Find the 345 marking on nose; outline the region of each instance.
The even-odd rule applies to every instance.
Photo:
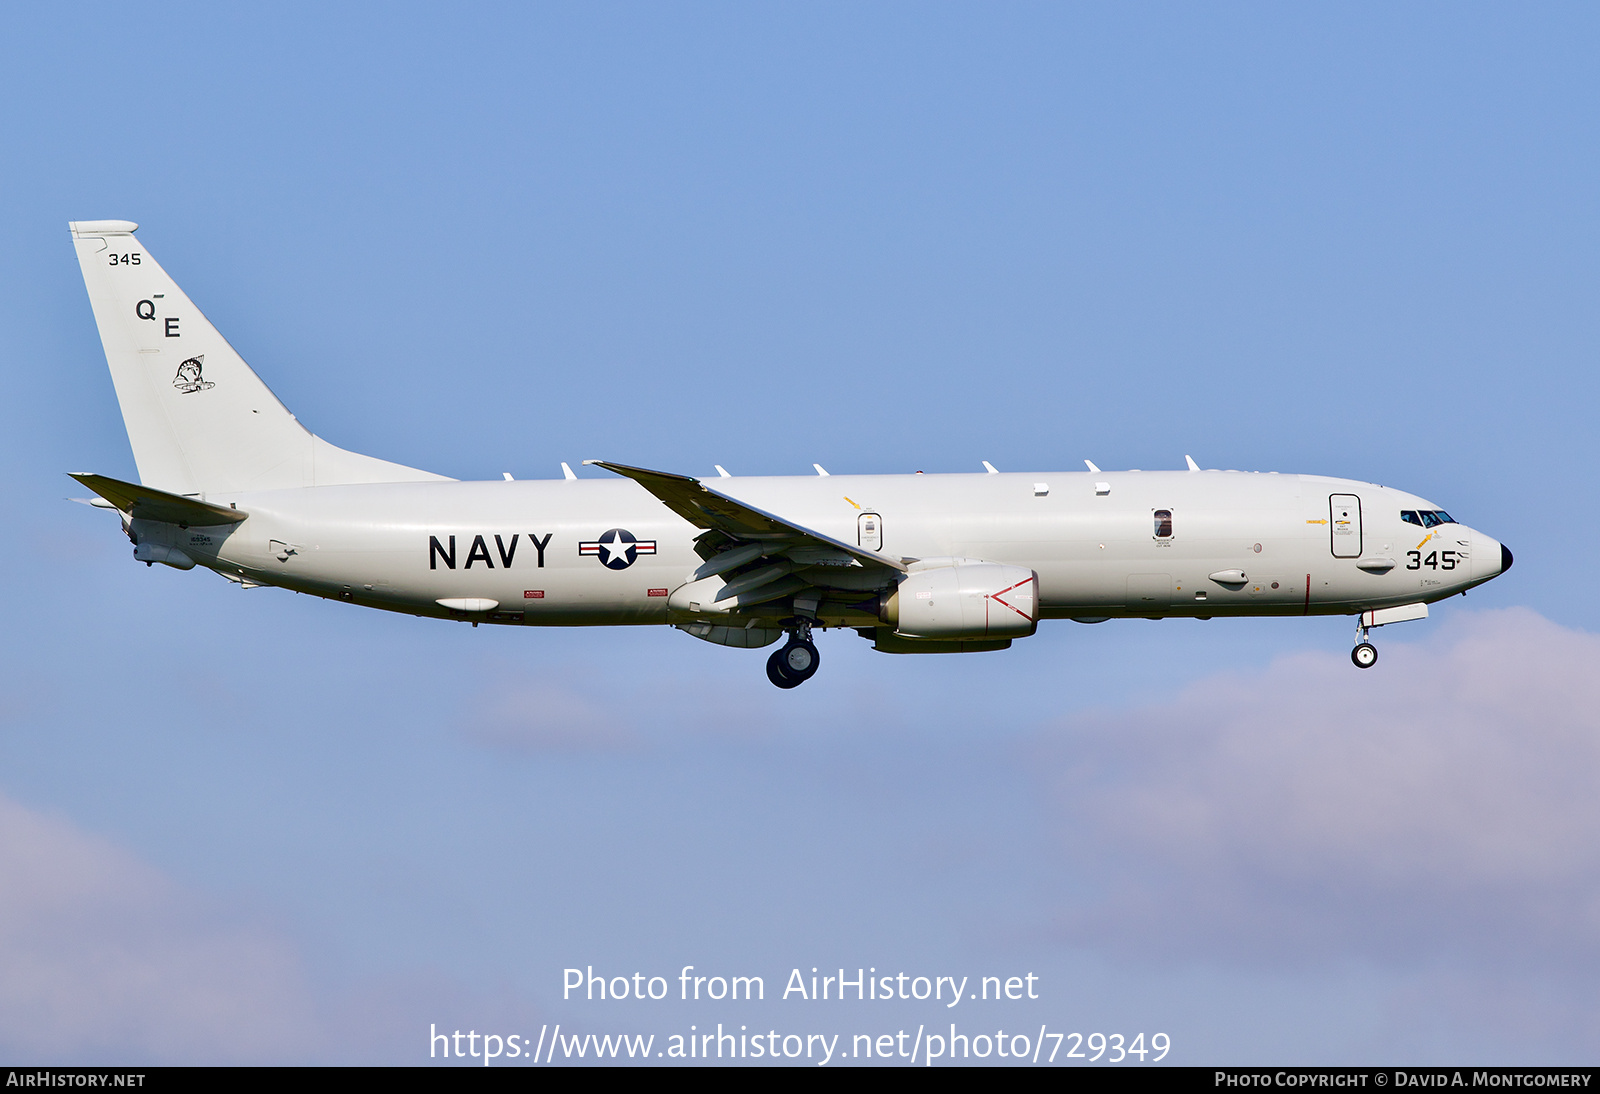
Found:
[[[1430,552],[1425,559],[1419,549],[1405,552],[1410,560],[1406,566],[1406,570],[1419,570],[1425,566],[1431,569],[1448,571],[1455,569],[1460,562],[1466,561],[1465,553],[1452,550]]]

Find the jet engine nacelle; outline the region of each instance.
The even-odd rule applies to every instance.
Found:
[[[1037,575],[1032,569],[969,559],[936,559],[919,561],[882,602],[881,619],[902,636],[912,638],[964,639],[1025,637],[1034,634],[1039,616]]]

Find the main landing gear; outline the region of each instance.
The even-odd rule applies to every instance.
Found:
[[[1378,652],[1376,648],[1368,639],[1369,628],[1359,622],[1362,616],[1358,616],[1357,643],[1352,650],[1351,659],[1356,667],[1364,669],[1373,667],[1378,659]]]
[[[791,689],[800,685],[816,673],[819,665],[819,652],[810,639],[810,625],[803,625],[790,633],[787,643],[769,657],[767,664],[767,674],[772,683],[780,688]]]

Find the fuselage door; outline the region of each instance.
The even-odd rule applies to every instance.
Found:
[[[1127,579],[1126,605],[1130,610],[1142,612],[1165,613],[1171,606],[1173,581],[1170,574],[1130,574]]]
[[[1359,558],[1362,553],[1362,530],[1360,500],[1358,496],[1349,494],[1332,494],[1330,498],[1330,526],[1332,555],[1337,558]]]
[[[881,551],[883,544],[882,518],[877,512],[865,511],[858,515],[858,545],[868,550]]]

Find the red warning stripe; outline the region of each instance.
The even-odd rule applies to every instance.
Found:
[[[1024,585],[1030,584],[1034,579],[1030,577],[996,593],[992,594],[988,598],[998,602],[1030,622],[1036,622],[1035,617],[1024,612],[1002,599],[1004,595]]]

